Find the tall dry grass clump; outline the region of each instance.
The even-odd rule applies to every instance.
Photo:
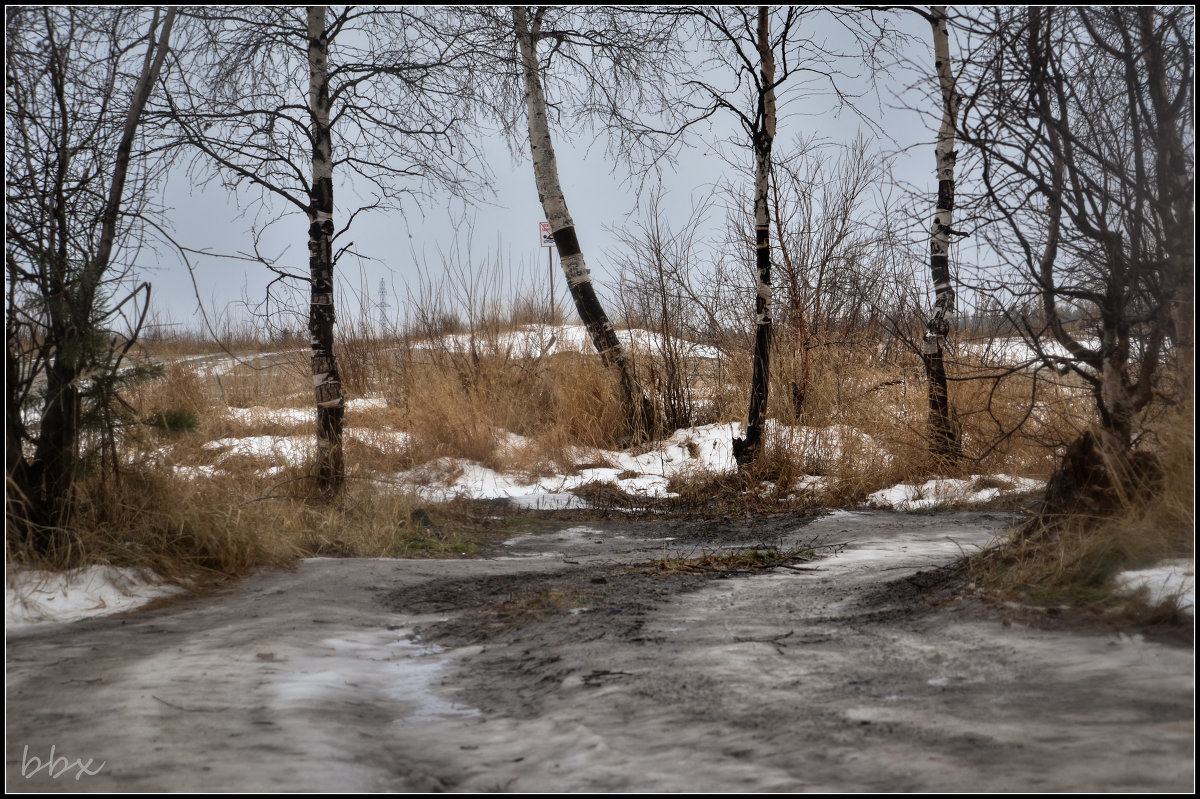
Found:
[[[543,470],[568,471],[574,467],[573,447],[616,448],[625,426],[611,375],[594,359],[571,353],[522,360],[481,346],[483,353],[471,358],[457,358],[445,353],[425,353],[428,363],[409,363],[403,371],[405,386],[389,390],[404,397],[404,425],[414,439],[411,448],[423,461],[443,457],[465,458],[495,469],[527,472]],[[524,447],[513,448],[507,433],[529,439]]]
[[[1012,533],[1008,541],[994,551],[977,557],[973,565],[986,587],[995,590],[1026,593],[1037,601],[1068,599],[1081,602],[1106,601],[1110,596],[1113,578],[1119,571],[1146,567],[1171,558],[1194,558],[1195,516],[1194,512],[1195,464],[1193,403],[1189,402],[1154,420],[1145,430],[1135,454],[1139,474],[1121,473],[1114,482],[1112,500],[1116,510],[1094,513],[1081,510],[1043,519]]]
[[[62,570],[97,564],[146,569],[169,579],[203,580],[240,575],[259,568],[288,566],[299,556],[409,557],[464,554],[474,549],[468,516],[455,509],[426,509],[420,499],[404,488],[368,480],[352,480],[336,503],[312,502],[311,477],[303,465],[263,478],[258,464],[245,461],[198,476],[191,470],[140,467],[127,470],[116,480],[85,479],[79,487],[80,506],[67,525],[56,532],[54,548],[38,554],[18,549],[11,539],[6,545],[7,563],[45,570]]]
[[[265,509],[244,508],[232,500],[240,493],[231,479],[190,480],[156,469],[124,471],[118,479],[87,479],[78,485],[78,509],[53,538],[54,547],[37,554],[16,549],[10,540],[5,548],[8,562],[46,570],[62,570],[97,564],[148,569],[167,578],[237,575],[265,565],[284,565],[300,551],[275,534]]]

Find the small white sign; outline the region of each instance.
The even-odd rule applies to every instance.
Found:
[[[553,248],[555,244],[548,221],[544,221],[539,223],[540,234],[541,242],[540,246],[544,248],[548,247]]]

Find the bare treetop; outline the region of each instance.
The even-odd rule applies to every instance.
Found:
[[[436,189],[467,196],[475,192],[488,173],[472,143],[459,129],[468,119],[468,81],[458,62],[463,57],[446,35],[447,10],[413,8],[341,9],[330,13],[326,33],[329,40],[329,91],[332,110],[333,168],[338,175],[349,169],[374,197],[365,207],[397,207],[404,197],[426,196]],[[304,166],[314,147],[309,128],[307,39],[305,10],[296,8],[255,8],[214,12],[198,9],[189,12],[195,25],[180,81],[172,86],[170,114],[181,123],[185,138],[219,165],[223,181],[229,186],[254,185],[306,211],[309,187]]]

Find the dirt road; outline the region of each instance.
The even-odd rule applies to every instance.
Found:
[[[701,522],[617,522],[545,525],[485,558],[454,560],[309,560],[293,572],[261,573],[221,593],[141,613],[7,634],[6,783],[9,790],[134,791],[502,790],[525,791],[1028,791],[1190,791],[1194,778],[1194,650],[1115,635],[1040,629],[988,617],[967,601],[923,599],[917,574],[984,544],[1006,521],[996,514],[839,513],[817,519],[795,516]],[[720,579],[658,568],[663,562],[714,550],[719,544],[812,545],[835,555],[802,568]]]

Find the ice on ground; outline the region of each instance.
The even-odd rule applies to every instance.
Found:
[[[6,629],[17,628],[41,622],[68,622],[131,610],[158,598],[174,595],[185,590],[177,586],[165,585],[144,570],[106,566],[93,566],[84,569],[68,572],[16,571],[6,575],[5,618]]]
[[[439,657],[441,649],[413,643],[410,629],[384,631],[348,632],[338,637],[325,639],[308,651],[287,654],[288,668],[277,676],[271,687],[279,707],[309,707],[316,701],[332,698],[347,700],[362,696],[364,686],[377,687],[384,696],[405,708],[405,714],[391,722],[396,725],[478,716],[479,710],[443,699],[434,689],[450,664],[447,658]]]
[[[1165,562],[1156,567],[1138,570],[1125,571],[1117,575],[1116,580],[1121,589],[1130,593],[1145,591],[1146,600],[1150,606],[1156,606],[1173,599],[1181,612],[1194,617],[1195,591],[1194,560],[1175,560]]]
[[[985,502],[1006,494],[1019,493],[1035,490],[1043,486],[1043,482],[1035,479],[1004,475],[982,476],[976,475],[966,479],[939,478],[927,481],[919,485],[901,484],[875,492],[867,497],[864,504],[869,507],[902,510],[922,510],[945,504],[972,503]]]

